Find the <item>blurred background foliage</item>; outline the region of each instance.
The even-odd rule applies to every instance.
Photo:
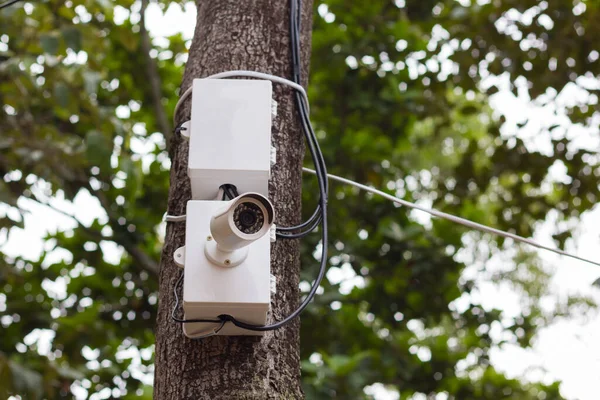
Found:
[[[55,0],[20,3],[0,11],[0,324],[0,399],[16,393],[26,398],[150,398],[157,291],[156,272],[160,253],[168,185],[170,121],[190,43],[181,34],[154,39],[141,18],[148,1]],[[383,188],[402,197],[528,237],[551,210],[556,221],[555,244],[564,247],[581,214],[595,205],[599,194],[600,161],[597,150],[582,145],[570,128],[598,125],[600,5],[592,1],[436,0],[356,1],[315,1],[310,86],[311,112],[330,172]],[[371,195],[333,183],[330,202],[331,266],[321,294],[302,318],[303,385],[308,399],[372,398],[376,386],[399,392],[401,398],[464,399],[560,399],[559,384],[526,383],[506,377],[490,364],[490,350],[507,342],[529,347],[537,331],[558,318],[595,309],[590,298],[553,296],[549,288],[550,270],[530,250],[441,221],[425,219]],[[498,90],[528,95],[538,105],[555,104],[561,93],[576,88],[576,94],[552,110],[561,124],[528,126],[528,118],[511,125],[489,105]],[[11,233],[37,222],[29,217],[33,208],[68,218],[69,226],[47,233],[42,254],[15,253],[8,250]],[[522,296],[520,314],[507,316],[502,308],[482,307],[478,274],[510,287]],[[303,242],[303,281],[315,277],[318,234]],[[304,190],[306,213],[314,205],[315,182],[307,177]],[[492,269],[485,260],[502,252],[504,258]],[[559,165],[567,177],[557,181],[549,171]],[[534,146],[520,134],[526,130],[544,145]],[[160,1],[159,8],[184,7],[184,2]],[[467,265],[476,266],[476,275],[463,273]],[[90,210],[67,206],[72,200]]]

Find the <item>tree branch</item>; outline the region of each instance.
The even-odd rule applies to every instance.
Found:
[[[142,250],[138,247],[130,243],[126,242],[124,243],[120,243],[128,253],[140,267],[146,271],[154,276],[158,276],[159,266],[157,262],[150,257]]]
[[[149,83],[156,120],[159,128],[165,137],[166,144],[168,148],[170,142],[171,128],[162,103],[162,99],[161,80],[156,62],[157,61],[150,56],[150,52],[152,48],[150,38],[147,30],[145,26],[145,12],[150,0],[142,0],[140,13],[141,17],[140,24],[141,48],[145,57],[146,73]]]
[[[112,238],[103,236],[100,232],[96,231],[85,226],[78,218],[71,214],[54,206],[47,202],[41,200],[34,195],[32,195],[32,199],[41,204],[55,211],[72,219],[87,233],[98,241],[103,240],[115,241],[115,243],[120,244],[133,259],[135,263],[147,272],[155,276],[158,275],[159,268],[158,263],[151,258],[141,249],[129,242],[125,241],[116,241]]]

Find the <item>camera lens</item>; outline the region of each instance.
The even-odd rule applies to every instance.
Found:
[[[247,210],[243,210],[245,211],[240,212],[239,218],[240,220],[240,224],[245,228],[249,228],[253,226],[256,222],[257,218],[256,214],[254,212]]]
[[[263,212],[259,206],[250,202],[245,202],[238,205],[234,210],[233,219],[236,227],[242,232],[246,234],[253,234],[261,230],[264,224],[264,216]]]

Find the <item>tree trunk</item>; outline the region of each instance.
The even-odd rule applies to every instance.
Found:
[[[154,399],[286,399],[303,397],[300,382],[299,325],[298,319],[279,330],[266,333],[263,337],[216,337],[200,340],[190,340],[183,335],[182,326],[171,320],[171,311],[174,303],[172,289],[181,272],[172,261],[172,255],[176,248],[184,245],[185,223],[169,223],[159,273],[160,290],[156,334],[156,353]],[[198,0],[197,24],[182,85],[182,91],[191,86],[193,79],[228,70],[245,69],[291,78],[291,59],[289,29],[289,4],[287,0],[204,1]],[[272,141],[277,150],[277,164],[273,167],[270,185],[270,198],[276,209],[276,223],[283,226],[299,223],[301,204],[301,167],[304,149],[298,114],[290,89],[274,83],[274,96],[278,104],[278,115],[273,122]],[[299,244],[297,240],[277,241],[272,248],[271,272],[277,277],[277,292],[272,298],[269,321],[282,319],[297,307],[299,299]],[[187,171],[188,144],[175,134],[171,143],[172,166],[168,208],[169,214],[178,215],[185,213],[185,206],[191,195]],[[302,4],[302,72],[305,80],[308,73],[312,16],[312,1],[304,0]],[[177,118],[180,123],[191,110],[188,100]]]

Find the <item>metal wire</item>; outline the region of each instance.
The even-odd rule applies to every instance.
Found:
[[[10,0],[8,1],[0,4],[0,9],[2,9],[12,5],[22,0]]]
[[[558,249],[541,244],[531,239],[484,225],[453,215],[434,209],[427,208],[397,197],[391,195],[382,191],[333,174],[327,174],[329,179],[335,180],[381,196],[398,204],[427,213],[433,216],[440,218],[477,230],[511,239],[545,250],[595,265],[600,267],[600,262],[593,261]],[[303,168],[303,171],[316,175],[316,171],[308,168]]]

